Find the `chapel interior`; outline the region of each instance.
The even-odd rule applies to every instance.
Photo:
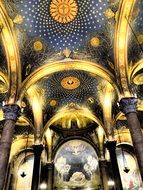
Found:
[[[143,106],[143,0],[0,0],[0,190],[143,190]]]

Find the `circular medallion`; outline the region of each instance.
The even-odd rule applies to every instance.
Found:
[[[50,7],[50,13],[51,15],[54,19],[55,20],[60,23],[68,23],[72,21],[76,17],[78,9],[77,4],[75,1],[76,0],[52,0]]]
[[[69,77],[63,78],[61,82],[62,87],[66,89],[71,90],[78,88],[80,86],[80,82],[78,78],[70,76]]]
[[[93,37],[92,39],[91,37],[90,43],[92,47],[98,47],[100,44],[100,39],[97,37]]]
[[[50,101],[50,106],[55,107],[57,105],[57,101],[53,99]]]
[[[43,49],[43,45],[41,41],[38,40],[34,42],[33,47],[35,51],[41,51]]]
[[[87,101],[89,104],[93,104],[94,102],[94,98],[93,97],[89,97],[87,100]]]

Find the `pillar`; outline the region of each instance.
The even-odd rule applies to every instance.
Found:
[[[138,120],[136,108],[137,103],[137,99],[132,97],[133,98],[125,98],[121,99],[120,104],[120,110],[126,115],[127,121],[131,136],[134,148],[138,163],[141,176],[143,181],[143,136],[139,120]]]
[[[103,189],[105,190],[109,190],[108,184],[108,180],[107,167],[107,160],[103,159],[100,159],[99,162],[100,169],[102,178]]]
[[[51,163],[47,163],[48,175],[48,179],[47,184],[48,188],[46,189],[51,190],[53,189],[53,183],[54,179],[53,181],[54,175],[53,176],[54,170],[54,166],[53,162],[49,162]]]
[[[14,104],[10,105],[6,105],[3,107],[4,117],[5,118],[4,125],[0,142],[0,190],[3,190],[6,176],[7,172],[7,170],[9,159],[10,151],[13,138],[14,131],[15,125],[17,119],[20,114],[20,109],[18,105]]]
[[[116,153],[116,141],[112,140],[113,141],[108,141],[106,142],[106,146],[109,151],[111,163],[112,164],[112,168],[113,176],[115,184],[115,189],[118,190],[123,190],[122,185],[120,174],[117,160]]]
[[[32,186],[31,190],[38,190],[39,188],[40,177],[40,173],[41,161],[40,161],[42,150],[43,152],[43,145],[41,144],[37,144],[39,145],[33,145],[34,156],[34,160],[33,173],[32,182]]]

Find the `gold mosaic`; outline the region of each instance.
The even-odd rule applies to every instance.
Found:
[[[62,79],[61,83],[62,87],[66,89],[71,90],[78,88],[80,85],[80,80],[79,79],[75,77],[69,76],[70,77],[66,77]]]
[[[35,51],[41,51],[43,49],[43,45],[41,41],[38,40],[34,42],[33,47]]]
[[[100,39],[97,37],[93,37],[92,39],[91,37],[90,43],[92,47],[98,47],[100,44]]]
[[[78,11],[78,7],[76,1],[74,0],[52,0],[50,7],[50,13],[51,15],[54,19],[55,20],[60,23],[68,23],[72,21],[76,16]]]
[[[57,105],[57,101],[53,99],[50,101],[50,106],[52,106],[53,107]]]

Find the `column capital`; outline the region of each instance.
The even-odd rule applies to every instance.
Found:
[[[107,160],[105,159],[99,159],[99,164],[104,167],[108,166],[107,165]]]
[[[16,122],[17,119],[20,115],[20,107],[16,104],[7,104],[2,107],[2,108],[4,115],[5,120],[12,120]]]
[[[41,144],[35,144],[31,147],[33,147],[33,150],[35,154],[41,155],[41,154],[43,150],[43,145]]]
[[[117,144],[116,140],[112,140],[110,141],[106,141],[106,145],[105,145],[109,151],[115,150],[116,148],[116,142]]]
[[[119,103],[120,107],[120,109],[125,115],[129,113],[136,113],[137,112],[136,107],[138,100],[137,98],[131,97],[129,98],[122,98]]]
[[[53,170],[54,166],[54,163],[52,162],[47,162],[47,166],[48,170]]]

